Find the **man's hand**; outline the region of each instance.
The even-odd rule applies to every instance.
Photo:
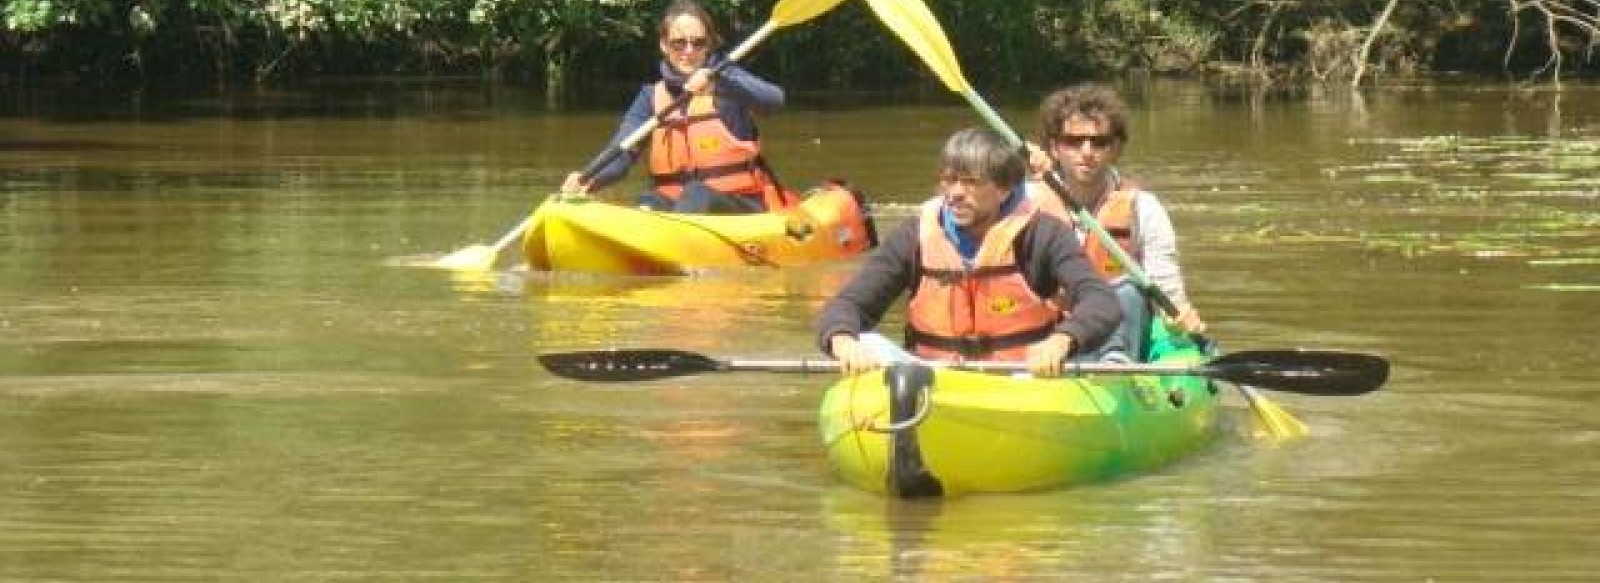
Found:
[[[1185,332],[1196,334],[1201,334],[1205,332],[1206,326],[1204,322],[1200,317],[1197,310],[1191,305],[1181,305],[1178,314],[1168,319],[1169,327],[1175,327]]]
[[[1030,141],[1024,143],[1028,153],[1028,158],[1029,176],[1034,179],[1040,179],[1046,172],[1050,170],[1054,162],[1050,155],[1036,144]]]
[[[1028,367],[1033,375],[1039,377],[1050,377],[1059,376],[1063,369],[1063,363],[1071,352],[1074,342],[1071,336],[1061,333],[1054,333],[1045,339],[1028,347],[1027,353]]]
[[[841,364],[841,373],[846,375],[862,373],[882,368],[882,362],[852,334],[840,333],[830,337],[830,350],[834,357]]]

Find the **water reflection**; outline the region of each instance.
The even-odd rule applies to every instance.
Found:
[[[438,254],[501,232],[600,145],[615,122],[611,112],[546,115],[503,95],[457,95],[367,91],[316,114],[316,97],[266,96],[230,109],[226,100],[183,102],[171,114],[11,115],[0,124],[0,361],[0,515],[8,519],[7,578],[59,580],[376,577],[517,580],[1068,578],[1096,580],[1584,580],[1600,566],[1586,545],[1593,530],[1598,360],[1586,343],[1600,305],[1600,219],[1593,206],[1600,159],[1600,101],[1582,84],[1560,94],[1485,86],[1420,85],[1363,92],[1223,89],[1159,80],[1127,87],[1139,117],[1125,163],[1164,197],[1181,232],[1186,271],[1226,350],[1301,346],[1382,352],[1396,365],[1384,390],[1359,398],[1272,395],[1313,428],[1310,440],[1263,448],[1235,428],[1209,450],[1153,474],[1072,491],[907,504],[847,490],[828,475],[814,414],[828,375],[708,374],[645,383],[587,384],[552,377],[533,362],[540,351],[665,346],[721,356],[814,356],[810,320],[854,264],[781,271],[740,270],[680,278],[573,277],[505,271],[474,275],[385,265],[386,258]],[[940,137],[979,121],[961,104],[908,107],[873,102],[850,108],[788,111],[762,123],[775,165],[792,181],[842,174],[866,190],[887,218],[903,220],[927,193]],[[1002,108],[1017,127],[1030,127],[1031,103]],[[1224,418],[1248,419],[1236,397]]]
[[[536,346],[569,348],[612,347],[655,340],[660,346],[693,349],[716,349],[740,344],[728,340],[762,332],[776,326],[789,330],[804,328],[814,307],[832,295],[850,274],[838,264],[782,270],[758,268],[707,273],[686,277],[603,276],[539,272],[524,274],[520,290],[532,324]]]
[[[846,577],[869,577],[886,574],[910,580],[938,580],[967,577],[977,573],[1000,579],[1027,579],[1047,572],[1053,577],[1105,577],[1113,573],[1138,574],[1137,578],[1188,578],[1203,572],[1217,557],[1211,542],[1215,532],[1227,527],[1227,518],[1216,515],[1219,509],[1203,500],[1216,495],[1203,484],[1156,478],[1144,480],[1162,484],[1120,483],[1114,488],[1088,487],[1068,496],[1055,493],[965,497],[956,502],[889,500],[852,491],[830,490],[824,498],[823,512],[828,525],[839,533],[838,570]]]

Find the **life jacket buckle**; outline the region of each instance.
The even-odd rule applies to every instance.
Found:
[[[994,351],[994,342],[993,338],[985,336],[968,334],[963,336],[956,340],[956,351],[966,358],[979,358]]]

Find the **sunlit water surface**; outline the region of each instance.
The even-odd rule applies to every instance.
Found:
[[[1600,296],[1600,91],[1581,85],[1559,92],[1476,86],[1419,86],[1368,92],[1280,92],[1161,82],[1128,87],[1136,112],[1125,168],[1164,195],[1179,227],[1191,291],[1226,350],[1304,346],[1383,353],[1396,367],[1386,388],[1368,397],[1271,396],[1313,428],[1310,438],[1272,448],[1248,436],[1249,412],[1230,394],[1222,439],[1174,467],[1071,491],[903,503],[849,490],[828,474],[813,417],[826,376],[726,373],[643,383],[585,384],[549,376],[533,360],[542,351],[661,345],[723,356],[794,358],[816,354],[808,323],[854,265],[712,273],[681,279],[499,273],[478,276],[398,266],[497,238],[597,150],[615,122],[614,111],[548,114],[517,93],[410,85],[78,108],[28,104],[0,117],[0,484],[0,581],[349,580],[942,580],[963,578],[1200,581],[1589,581],[1600,567],[1600,426],[1600,362],[1591,343]],[[901,105],[883,97],[844,108],[797,107],[762,121],[770,158],[791,185],[844,176],[873,196],[884,228],[905,219],[930,186],[939,140],[979,118],[960,105]],[[1022,102],[1004,112],[1026,131],[1032,108]]]

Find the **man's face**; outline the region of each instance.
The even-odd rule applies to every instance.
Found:
[[[1120,155],[1122,144],[1111,134],[1109,122],[1101,116],[1090,117],[1075,113],[1064,121],[1059,133],[1051,139],[1050,149],[1071,182],[1086,184],[1100,181],[1114,164]]]
[[[947,169],[939,175],[939,191],[956,225],[965,230],[985,229],[998,220],[1000,208],[1009,192],[1007,188],[989,180],[966,173]]]

